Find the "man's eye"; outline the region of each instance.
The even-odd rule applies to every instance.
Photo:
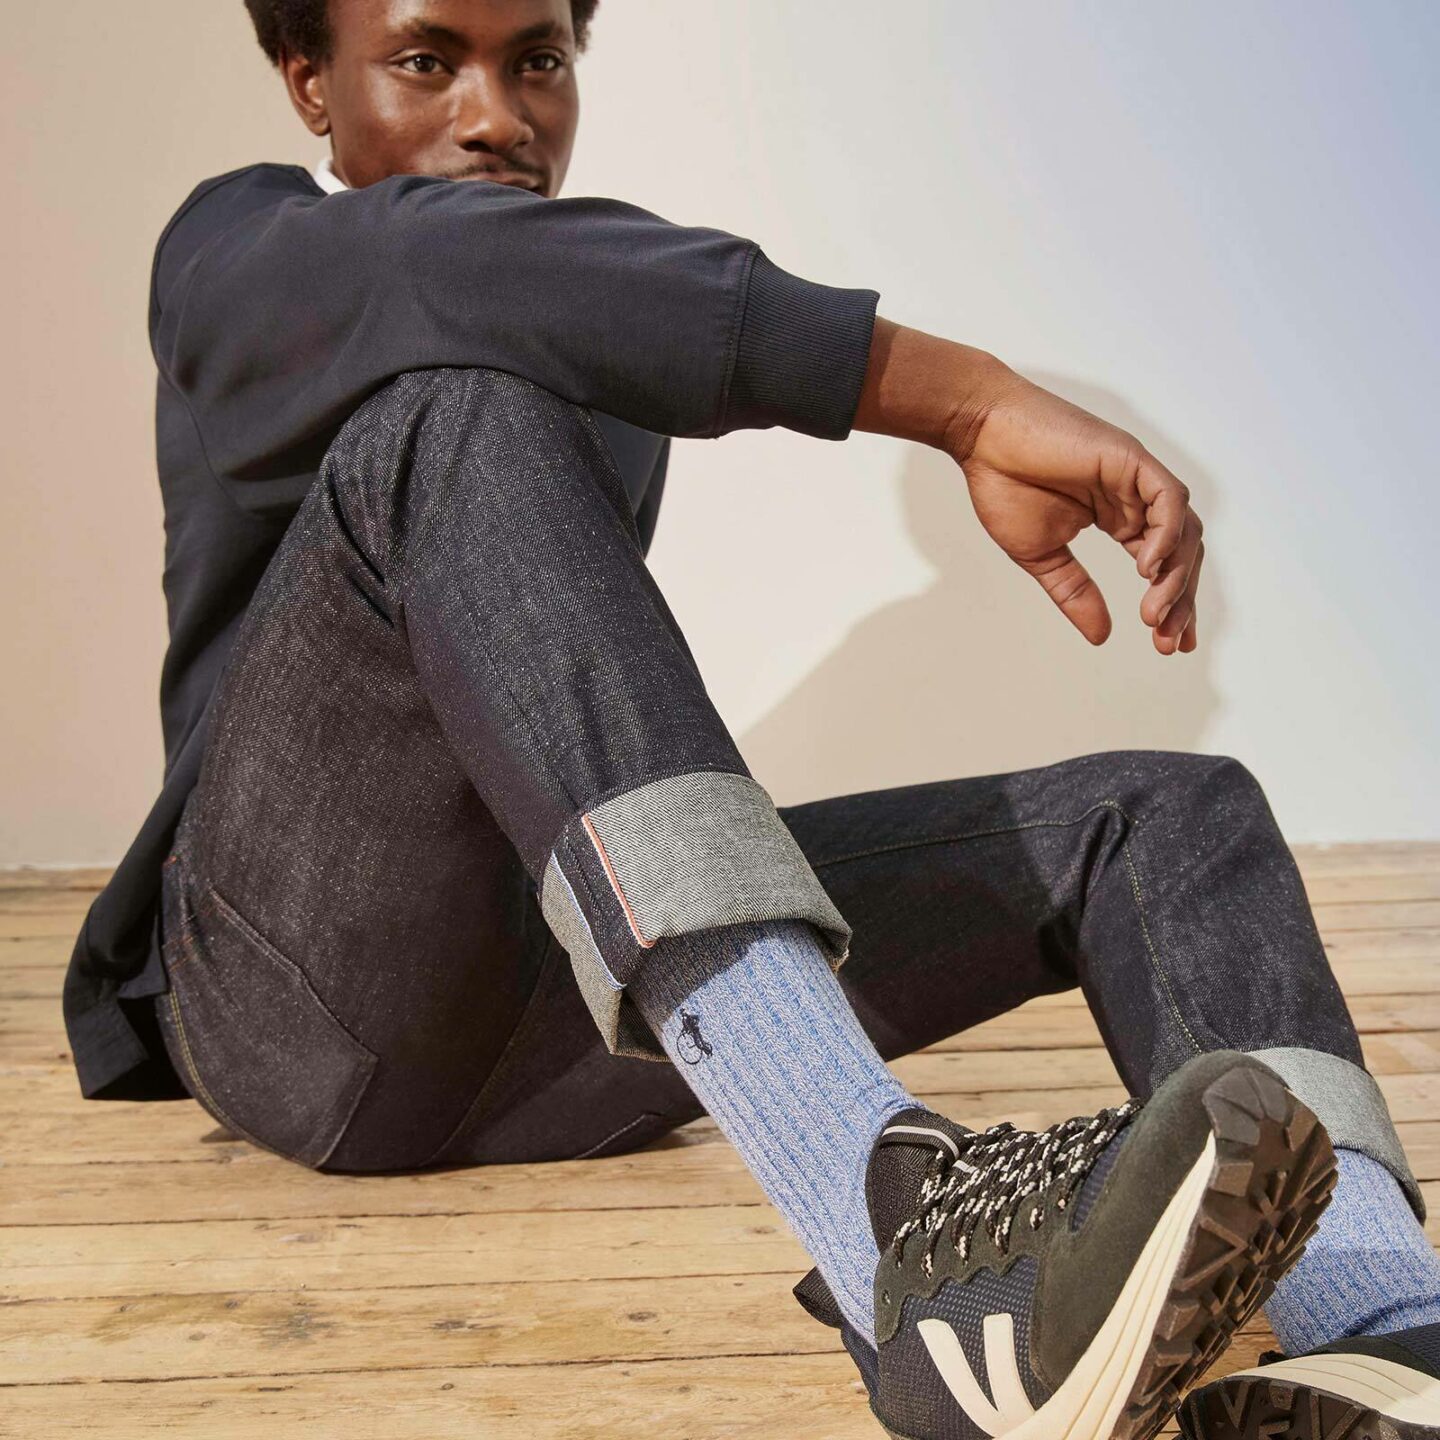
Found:
[[[565,57],[553,52],[541,52],[526,57],[521,63],[521,69],[533,69],[541,73],[551,72],[562,68],[565,63]]]
[[[442,67],[442,63],[436,55],[425,53],[418,53],[402,58],[398,63],[401,69],[406,69],[410,73],[424,75],[433,75],[439,73]]]

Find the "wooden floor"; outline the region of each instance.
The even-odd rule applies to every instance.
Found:
[[[553,1440],[653,1436],[671,1440],[844,1440],[876,1437],[853,1366],[828,1331],[806,1318],[788,1291],[809,1263],[711,1121],[697,1122],[645,1151],[612,1159],[420,1176],[359,1178],[318,1176],[231,1139],[193,1105],[82,1104],[68,1058],[57,1002],[63,965],[100,874],[0,876],[0,1434],[27,1437],[207,1437]],[[1302,850],[1300,860],[1326,943],[1440,1229],[1440,844]],[[1085,1008],[1058,996],[896,1063],[901,1080],[930,1104],[971,1124],[1048,1122],[1117,1100],[1121,1092]],[[1266,1337],[1257,1325],[1231,1349],[1226,1365],[1252,1363]]]

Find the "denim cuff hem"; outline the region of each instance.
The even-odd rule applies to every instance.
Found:
[[[832,970],[838,970],[848,954],[852,930],[833,904],[764,788],[748,775],[701,770],[650,781],[571,818],[554,847],[543,874],[540,899],[543,917],[570,957],[579,988],[611,1053],[668,1062],[668,1056],[625,988],[646,963],[657,940],[735,923],[798,918],[813,923]]]
[[[1340,1056],[1300,1047],[1278,1047],[1248,1052],[1275,1071],[1294,1094],[1315,1113],[1327,1129],[1333,1146],[1361,1152],[1389,1170],[1400,1184],[1418,1219],[1423,1223],[1427,1214],[1422,1192],[1408,1162],[1379,1085],[1367,1071]]]

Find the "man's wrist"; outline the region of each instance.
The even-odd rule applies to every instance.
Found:
[[[967,458],[986,415],[1013,372],[991,353],[910,328],[877,316],[868,366],[852,428],[909,440],[944,450],[960,462]]]

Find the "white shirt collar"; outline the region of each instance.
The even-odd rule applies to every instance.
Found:
[[[314,166],[312,173],[318,185],[328,194],[335,194],[351,188],[334,172],[331,156],[327,155]]]

